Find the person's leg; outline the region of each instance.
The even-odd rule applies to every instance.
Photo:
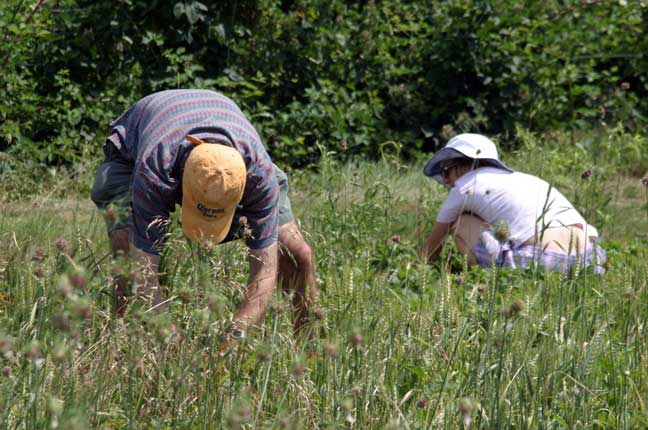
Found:
[[[106,157],[97,170],[95,180],[91,194],[91,198],[103,214],[105,220],[113,258],[127,258],[130,248],[127,225],[130,206],[130,184],[132,173],[132,163],[120,157],[117,149],[108,141],[104,147]],[[128,279],[122,276],[116,276],[113,294],[113,311],[118,315],[123,315],[128,294]]]
[[[317,290],[315,274],[313,266],[313,256],[312,251],[295,221],[288,195],[289,186],[287,176],[282,170],[275,166],[275,171],[280,187],[280,194],[278,203],[279,213],[279,282],[284,292],[293,292],[294,327],[296,332],[302,329],[308,321],[308,310],[316,302]]]
[[[483,232],[489,228],[489,224],[484,221],[480,218],[474,215],[462,214],[453,226],[455,242],[460,253],[467,257],[469,266],[478,264],[475,250],[478,242]]]
[[[317,297],[317,291],[316,280],[313,265],[313,258],[312,251],[295,222],[292,221],[279,227],[279,282],[285,292],[293,292],[294,327],[296,332],[300,331],[308,321],[308,311],[315,302]]]
[[[114,313],[119,316],[123,316],[126,310],[128,300],[130,284],[128,277],[118,275],[113,278],[115,284],[112,293],[112,308]],[[128,237],[128,228],[120,228],[110,231],[109,234],[110,242],[113,258],[128,258],[129,250],[130,245]]]
[[[112,254],[114,258],[119,257],[124,257],[128,255],[130,244],[128,236],[128,228],[120,228],[112,230],[108,234],[109,236]]]

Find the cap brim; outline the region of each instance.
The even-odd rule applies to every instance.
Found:
[[[190,240],[198,242],[208,241],[214,243],[220,243],[225,239],[231,227],[235,210],[235,207],[229,209],[219,216],[211,218],[207,218],[192,205],[183,199],[183,204],[181,220],[184,233]]]

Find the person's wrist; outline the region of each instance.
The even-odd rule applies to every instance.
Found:
[[[230,330],[229,330],[228,334],[229,338],[233,340],[237,340],[237,341],[242,339],[245,338],[245,334],[246,334],[244,330],[239,328],[234,328]]]
[[[246,334],[245,330],[238,325],[234,324],[227,329],[224,335],[224,341],[229,342],[235,341],[233,342],[239,341],[245,338]]]

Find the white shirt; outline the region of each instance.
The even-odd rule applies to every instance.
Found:
[[[441,208],[436,222],[453,223],[463,212],[470,212],[492,225],[499,221],[505,222],[509,226],[510,238],[516,248],[531,238],[539,236],[545,227],[567,226],[580,224],[585,230],[588,237],[599,237],[596,229],[588,224],[562,193],[540,178],[519,172],[511,172],[491,167],[481,167],[466,173],[458,179]]]

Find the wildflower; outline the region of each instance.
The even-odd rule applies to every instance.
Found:
[[[64,254],[67,254],[69,249],[69,244],[67,240],[63,238],[60,238],[55,241],[55,246],[59,251],[60,252]]]
[[[362,335],[356,333],[350,337],[350,341],[353,346],[358,346],[363,344],[364,343],[364,339]]]
[[[512,318],[518,316],[525,308],[525,302],[521,299],[518,298],[513,301],[510,306],[509,306],[503,310],[502,314],[507,318]]]
[[[271,350],[266,346],[260,346],[256,353],[257,357],[257,358],[259,362],[269,362],[271,358]]]
[[[293,376],[298,377],[302,376],[306,371],[307,369],[305,365],[301,363],[298,363],[293,367],[292,372]]]
[[[323,348],[325,357],[334,359],[338,356],[338,352],[337,345],[336,345],[332,343],[326,343]]]
[[[494,223],[493,229],[494,237],[501,243],[507,242],[510,236],[510,228],[507,222],[503,220],[499,220]]]
[[[428,400],[422,399],[417,402],[416,407],[419,409],[424,409],[428,407],[429,405],[429,404]]]
[[[190,288],[186,287],[183,287],[178,290],[176,294],[180,301],[184,304],[188,304],[192,302],[193,296],[193,292]]]
[[[462,417],[464,428],[469,428],[472,421],[471,415],[474,410],[477,406],[475,402],[468,398],[461,398],[458,406]]]
[[[25,348],[24,353],[25,358],[38,359],[42,358],[42,352],[39,344],[37,341],[33,341]]]
[[[13,354],[14,346],[14,342],[13,338],[9,337],[1,337],[0,340],[0,354],[5,355],[3,356],[7,357]]]
[[[472,412],[474,408],[473,402],[468,397],[464,397],[464,398],[459,400],[459,411],[463,414],[468,414]]]
[[[33,262],[41,262],[45,259],[47,255],[45,251],[41,248],[36,248],[31,258]]]
[[[76,306],[75,307],[74,312],[78,318],[83,319],[88,319],[92,316],[93,312],[92,308],[88,303],[78,302]]]
[[[525,308],[525,303],[522,299],[518,298],[519,299],[515,299],[511,305],[511,311],[514,316],[519,315]]]
[[[79,289],[84,289],[87,283],[87,281],[85,275],[80,271],[74,271],[69,273],[68,274],[68,279],[71,285],[76,288]]]
[[[207,298],[207,306],[211,312],[217,309],[218,309],[218,305],[220,301],[218,296],[217,296],[212,295]]]
[[[64,362],[67,357],[68,353],[67,349],[64,345],[60,345],[56,347],[52,353],[52,358],[54,362],[59,363],[59,364]]]

